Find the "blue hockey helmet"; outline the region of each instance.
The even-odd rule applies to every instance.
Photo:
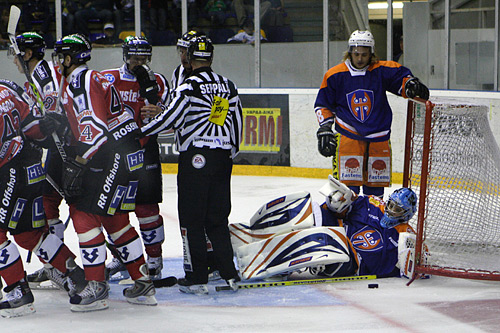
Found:
[[[400,188],[393,192],[390,196],[387,202],[385,209],[384,215],[381,220],[380,223],[383,228],[390,228],[394,227],[399,224],[404,223],[408,221],[412,218],[415,213],[417,209],[417,197],[414,191],[408,188]]]

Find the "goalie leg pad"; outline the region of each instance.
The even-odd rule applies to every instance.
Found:
[[[241,274],[243,279],[263,279],[275,275],[288,273],[308,267],[322,265],[327,265],[340,262],[346,262],[350,260],[348,242],[345,234],[345,230],[341,227],[319,227],[309,229],[294,231],[287,234],[275,236],[265,240],[240,247],[236,253]]]
[[[311,197],[309,192],[299,192],[275,199],[265,204],[254,214],[249,223],[233,223],[229,224],[231,236],[231,241],[235,249],[240,246],[263,240],[271,237],[275,235],[284,234],[295,230],[306,229],[314,226],[314,219],[312,213]]]

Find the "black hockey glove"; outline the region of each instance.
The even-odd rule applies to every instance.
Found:
[[[86,169],[85,165],[82,164],[73,159],[69,158],[63,165],[62,188],[65,194],[69,198],[76,197],[83,194],[83,176]]]
[[[158,94],[159,91],[157,82],[153,71],[146,65],[142,65],[140,66],[136,66],[132,71],[136,77],[140,87],[140,96],[148,100],[150,104],[156,105],[159,99]]]
[[[420,82],[418,78],[411,78],[406,82],[405,87],[405,93],[408,98],[413,98],[418,97],[428,101],[429,97],[429,90],[424,84]]]
[[[334,133],[331,129],[331,124],[324,124],[319,128],[317,132],[318,144],[318,150],[320,154],[326,157],[334,156],[336,150],[337,144]]]
[[[64,115],[59,114],[55,112],[48,112],[44,117],[39,120],[39,124],[40,130],[45,136],[48,136],[52,134],[52,132],[57,131],[62,125],[66,123],[66,120]]]

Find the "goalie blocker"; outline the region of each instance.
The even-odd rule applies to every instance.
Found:
[[[333,277],[357,275],[376,275],[380,277],[402,276],[410,277],[412,273],[411,269],[414,258],[414,242],[409,241],[414,230],[406,223],[415,213],[416,197],[412,190],[404,188],[397,191],[389,198],[389,209],[378,197],[368,196],[357,196],[346,186],[330,176],[328,183],[319,190],[325,196],[326,202],[320,205],[312,201],[309,192],[300,192],[284,196],[271,201],[262,206],[247,223],[233,223],[229,225],[232,243],[237,259],[242,280],[265,279],[307,269],[314,275]],[[398,246],[399,232],[405,232],[404,242]],[[389,226],[385,222],[389,219],[394,225]]]

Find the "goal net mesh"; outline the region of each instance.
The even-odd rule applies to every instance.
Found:
[[[421,260],[417,264],[416,272],[471,278],[500,280],[500,152],[488,122],[489,106],[462,102],[457,100],[433,100],[433,107],[427,107],[423,104],[409,102],[409,117],[411,132],[407,137],[406,162],[410,164],[406,176],[410,186],[424,203],[419,206],[419,211],[410,223],[418,231],[418,235],[429,248],[429,256],[420,255]],[[430,113],[427,134],[425,123],[426,113]],[[424,139],[429,140],[428,150],[424,144]],[[423,166],[423,160],[429,161]]]

